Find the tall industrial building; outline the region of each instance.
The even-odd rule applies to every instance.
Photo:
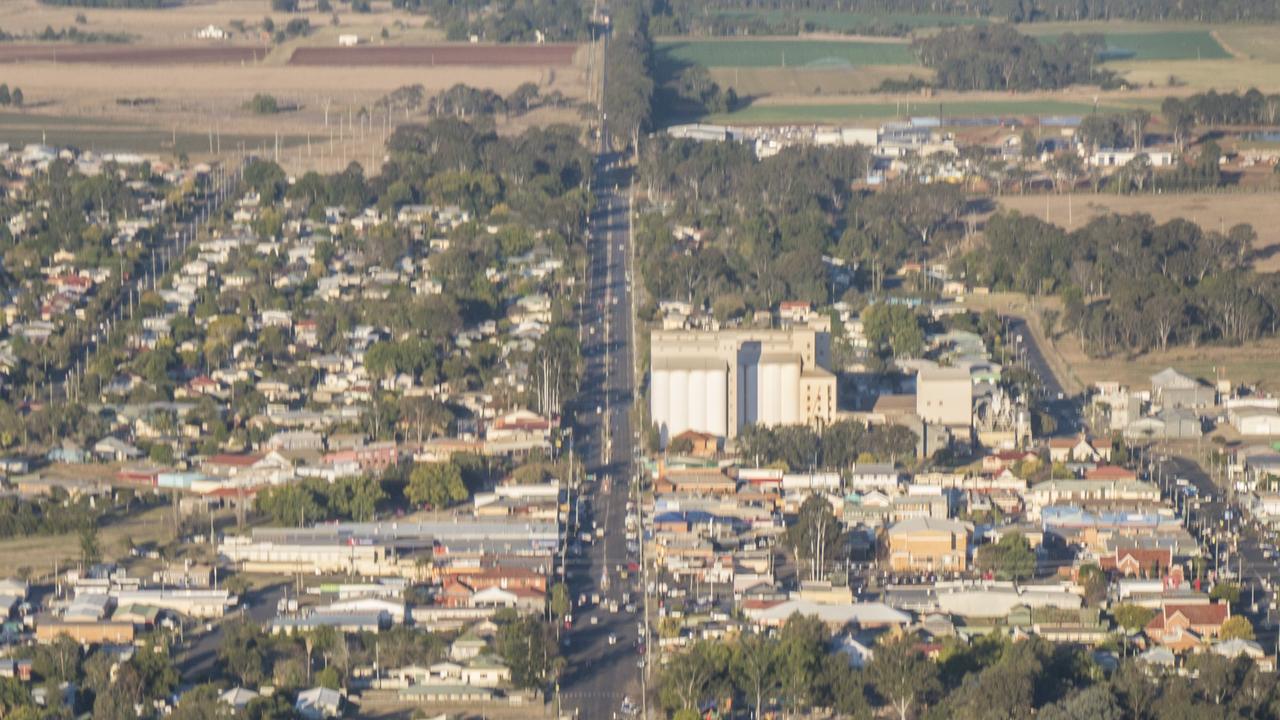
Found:
[[[746,425],[822,424],[831,422],[836,412],[836,377],[830,370],[830,339],[828,333],[802,327],[782,330],[654,331],[651,336],[650,354],[651,358],[650,408],[652,421],[658,425],[664,443],[687,429],[733,438]]]

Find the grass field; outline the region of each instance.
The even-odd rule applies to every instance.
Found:
[[[809,40],[678,40],[659,42],[656,49],[659,65],[687,64],[714,68],[737,67],[749,68],[770,67],[840,68],[876,65],[916,65],[916,59],[907,44],[892,42]]]
[[[1178,29],[1143,31],[1113,31],[1087,26],[1078,29],[1066,31],[1078,34],[1100,33],[1106,42],[1106,60],[1148,61],[1181,60],[1218,60],[1232,58],[1230,54],[1214,36],[1211,31],[1203,29],[1194,30]],[[1034,33],[1045,39],[1061,36],[1062,32]]]
[[[932,77],[932,72],[923,68],[901,65],[886,66],[863,66],[851,72],[837,72],[799,68],[714,68],[709,70],[710,77],[723,87],[733,87],[740,97],[759,97],[779,95],[811,96],[851,95],[872,92],[886,79],[906,81],[911,74],[925,79]]]
[[[1254,263],[1259,270],[1271,272],[1280,271],[1280,194],[1250,193],[1229,193],[1217,194],[1190,193],[1186,194],[1142,195],[1079,194],[1073,195],[1027,196],[1007,195],[999,198],[999,206],[1039,217],[1069,229],[1074,229],[1105,213],[1148,213],[1159,223],[1176,218],[1184,218],[1213,231],[1239,223],[1250,223],[1259,235],[1255,247],[1261,257]]]
[[[935,14],[865,13],[860,12],[816,11],[789,12],[748,8],[736,9],[724,9],[716,12],[720,15],[738,17],[761,17],[772,23],[795,18],[817,30],[837,32],[856,32],[862,29],[892,25],[914,28],[923,28],[962,25],[985,24],[989,20],[982,18]]]
[[[63,570],[80,561],[80,546],[78,537],[74,534],[14,538],[0,541],[0,577],[15,577],[21,568],[30,568],[36,577],[46,576],[52,572],[55,564]],[[112,560],[124,557],[127,551],[127,538],[139,545],[169,543],[175,536],[171,509],[163,506],[136,513],[119,522],[109,524],[99,529],[98,541],[104,559]]]
[[[755,104],[728,114],[711,116],[708,121],[735,124],[833,123],[880,120],[913,116],[971,117],[1065,115],[1085,114],[1095,109],[1091,103],[1053,100],[972,100],[974,101],[905,103],[882,102],[856,103],[803,103]],[[1125,110],[1126,106],[1099,105],[1098,110],[1104,112],[1119,112]]]

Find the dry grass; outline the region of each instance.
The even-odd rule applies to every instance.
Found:
[[[332,15],[313,12],[290,14],[270,12],[270,3],[260,0],[218,0],[200,3],[187,3],[157,11],[57,7],[40,4],[37,0],[0,0],[5,30],[12,33],[39,32],[49,25],[57,29],[74,25],[77,13],[84,13],[88,22],[79,28],[86,31],[125,33],[137,36],[141,43],[172,44],[190,41],[195,30],[211,24],[230,30],[230,21],[238,20],[253,26],[269,15],[281,26],[293,17],[307,18],[315,30],[308,44],[335,45],[338,33],[355,33],[366,39],[378,39],[382,28],[387,28],[392,37],[390,42],[427,42],[444,40],[441,29],[426,26],[429,18],[392,9],[388,0],[376,0],[372,4],[374,12],[363,14],[349,12],[344,3],[333,3],[338,12],[339,26],[331,25]],[[234,42],[252,42],[258,38],[237,37]]]
[[[286,66],[289,56],[298,46],[335,46],[338,33],[354,33],[380,44],[423,44],[443,40],[439,29],[424,28],[427,18],[392,10],[388,0],[375,0],[373,14],[349,14],[339,2],[340,26],[332,26],[328,15],[306,14],[315,29],[311,36],[282,43],[262,62],[244,65],[167,66],[108,66],[17,63],[0,66],[4,82],[23,89],[28,109],[0,116],[0,142],[29,142],[47,136],[51,142],[108,150],[130,150],[165,155],[182,151],[202,160],[208,153],[208,134],[221,135],[224,154],[242,146],[274,151],[277,133],[283,150],[279,159],[290,171],[342,169],[350,161],[379,164],[386,135],[399,123],[425,120],[420,115],[374,115],[372,124],[357,125],[354,135],[346,121],[397,87],[420,83],[428,96],[460,82],[506,94],[522,83],[535,82],[545,94],[556,90],[571,99],[586,100],[592,48],[581,48],[569,67],[394,67],[362,68]],[[262,0],[219,0],[156,11],[61,8],[42,5],[35,0],[0,0],[0,12],[6,32],[22,32],[71,26],[78,11],[87,15],[86,31],[131,32],[147,44],[193,44],[193,30],[213,23],[229,30],[232,18],[255,24],[269,13],[280,26],[291,16],[267,12],[270,5]],[[265,117],[244,110],[244,103],[257,93],[269,93],[298,110]],[[511,123],[499,120],[499,130],[549,122],[581,122],[574,111],[541,111]],[[118,99],[150,98],[154,103],[132,107],[118,105]],[[385,41],[378,36],[385,26],[392,37]],[[236,42],[257,43],[260,38],[237,38]]]
[[[16,576],[21,568],[30,568],[35,577],[44,576],[54,571],[55,564],[62,570],[80,561],[79,537],[74,534],[28,537],[0,541],[0,577]],[[104,559],[118,560],[127,554],[127,538],[140,545],[149,543],[166,544],[175,538],[171,508],[157,507],[140,513],[136,513],[122,522],[102,528],[99,532],[99,545]]]
[[[1038,217],[1069,229],[1081,227],[1095,217],[1109,213],[1148,213],[1159,223],[1181,217],[1190,220],[1207,229],[1215,230],[1241,223],[1250,223],[1259,236],[1254,248],[1262,255],[1256,263],[1257,269],[1267,272],[1280,271],[1280,193],[1241,193],[1219,194],[1190,193],[1157,195],[1118,195],[1098,194],[1005,196],[998,199],[1000,206]]]

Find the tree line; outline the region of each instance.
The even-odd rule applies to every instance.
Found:
[[[730,15],[736,10],[774,11],[785,15],[803,12],[860,14],[870,16],[867,27],[875,30],[877,19],[885,28],[895,29],[894,16],[928,15],[930,25],[947,25],[947,15],[960,20],[967,18],[1006,19],[1011,22],[1107,20],[1158,21],[1174,20],[1242,22],[1280,19],[1280,7],[1268,0],[1059,0],[667,0],[657,6],[672,28],[714,27],[717,16]],[[778,27],[776,20],[764,27],[771,29]],[[729,24],[730,28],[752,27]],[[887,16],[878,20],[876,15]]]
[[[954,90],[989,90],[1022,91],[1056,89],[1075,84],[1100,84],[1105,87],[1115,83],[1112,73],[1098,68],[1097,55],[1106,45],[1098,34],[1079,35],[1068,33],[1055,39],[1038,39],[1022,34],[1009,25],[1000,24],[949,29],[936,34],[916,39],[912,46],[924,66],[935,70],[935,87]]]
[[[1063,329],[1079,331],[1089,352],[1098,356],[1206,342],[1242,343],[1275,333],[1280,323],[1280,284],[1273,275],[1254,273],[1251,264],[1255,232],[1244,223],[1222,231],[1207,231],[1182,218],[1159,224],[1146,214],[1102,216],[1072,233],[1033,217],[1010,212],[993,215],[986,228],[986,247],[968,254],[960,262],[960,267],[974,283],[1030,294],[1060,294],[1064,301]]]
[[[742,633],[725,641],[700,640],[674,655],[658,677],[657,695],[660,708],[674,720],[695,720],[708,710],[750,707],[757,717],[774,710],[794,716],[823,711],[835,717],[865,719],[880,717],[963,720],[1015,720],[1031,717],[1059,720],[1189,720],[1204,718],[1247,720],[1277,717],[1280,701],[1276,677],[1246,658],[1230,659],[1209,652],[1191,656],[1188,663],[1192,672],[1184,675],[1143,666],[1137,660],[1124,660],[1110,674],[1098,665],[1088,649],[1047,641],[1037,636],[1014,641],[1000,632],[978,637],[968,643],[953,636],[940,640],[936,661],[924,656],[921,639],[910,633],[887,633],[871,644],[872,656],[860,669],[838,647],[843,634],[834,638],[818,619],[795,615],[782,628],[763,634]]]
[[[780,466],[791,471],[826,470],[847,470],[859,462],[908,462],[914,460],[918,438],[913,431],[903,426],[893,425],[864,426],[861,422],[842,420],[818,430],[802,425],[770,427],[752,424],[744,428],[737,441],[739,455],[755,466]]]
[[[604,59],[605,79],[603,102],[605,129],[615,147],[638,146],[639,134],[650,129],[653,119],[653,106],[655,87],[653,67],[653,49],[648,26],[650,10],[649,0],[628,0],[611,5],[612,31],[607,42]]]
[[[557,42],[590,39],[589,16],[583,3],[548,0],[392,0],[391,7],[429,14],[438,26],[443,27],[449,40],[466,40],[475,35],[486,41],[504,43],[533,42],[541,40]]]

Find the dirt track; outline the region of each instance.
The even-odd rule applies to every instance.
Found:
[[[570,44],[523,45],[461,45],[337,47],[304,47],[296,49],[289,61],[289,65],[332,66],[538,66],[571,65],[577,46]]]
[[[0,45],[0,63],[42,62],[129,65],[220,64],[231,64],[255,61],[265,57],[270,49],[264,47],[242,46],[202,46],[186,47],[172,46],[150,47],[124,45],[120,46],[97,46],[56,44],[24,45]]]

